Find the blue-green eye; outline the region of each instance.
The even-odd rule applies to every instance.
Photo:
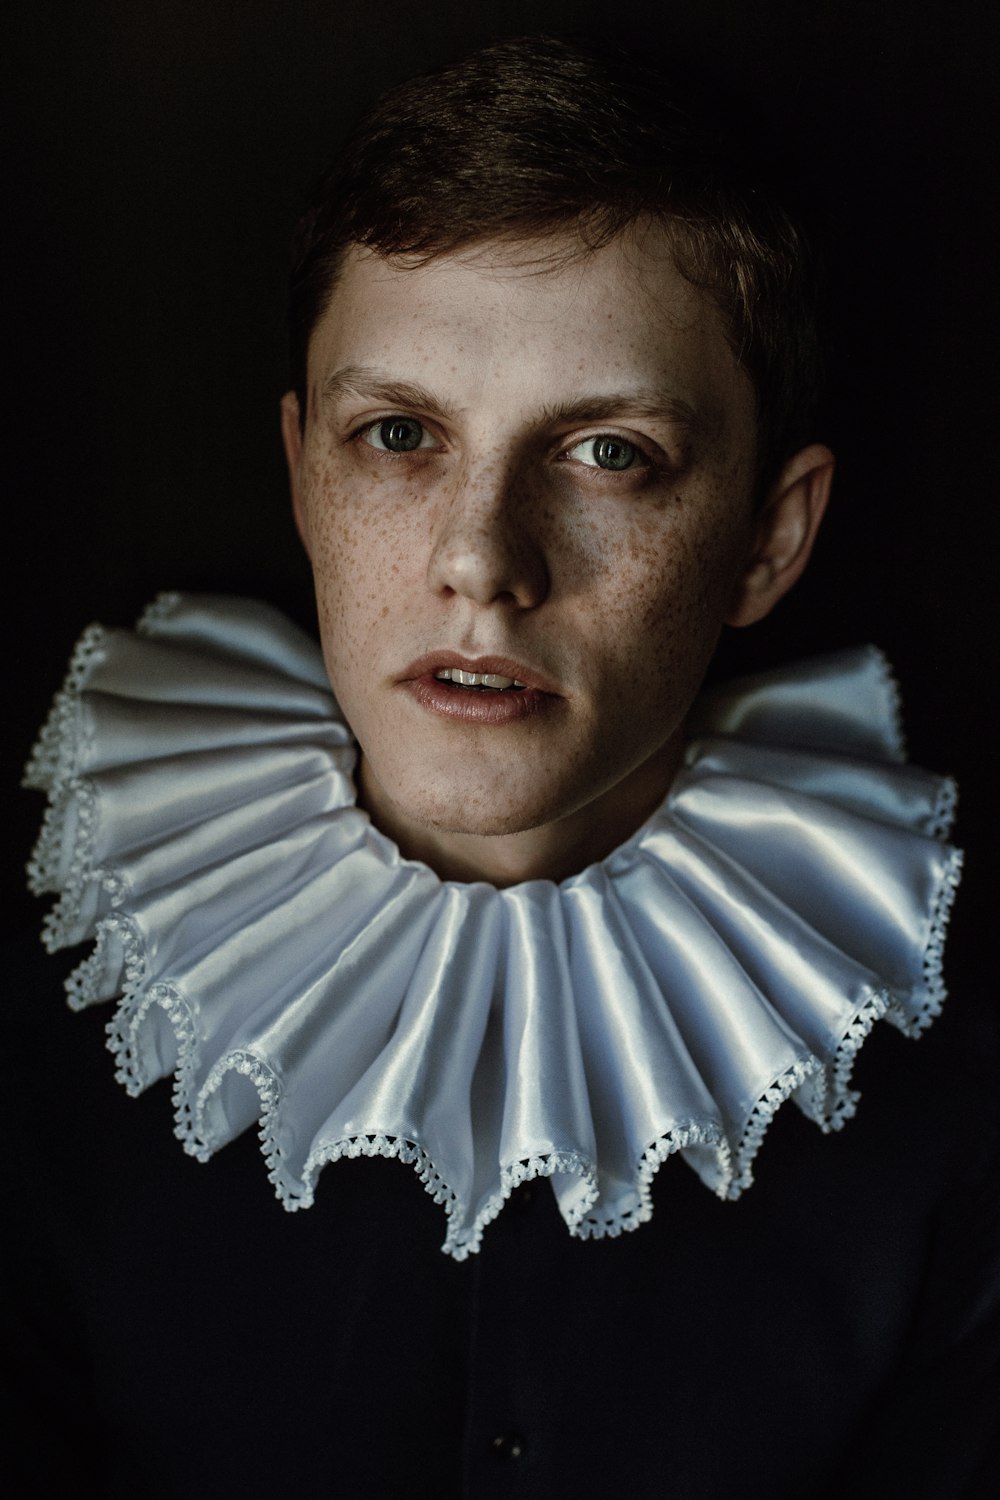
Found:
[[[569,457],[590,467],[594,467],[613,472],[648,466],[648,459],[635,445],[620,437],[613,435],[600,435],[577,444],[567,452]]]
[[[375,449],[395,453],[407,453],[422,447],[434,447],[433,441],[420,422],[412,418],[394,416],[373,424],[364,430],[362,435],[367,443]]]

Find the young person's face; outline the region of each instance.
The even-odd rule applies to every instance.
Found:
[[[559,877],[610,851],[650,813],[665,793],[678,760],[683,722],[724,623],[759,617],[773,602],[772,523],[754,506],[755,404],[750,382],[733,357],[714,304],[677,274],[661,234],[650,233],[544,269],[524,261],[552,248],[490,246],[407,269],[369,252],[350,252],[310,346],[305,434],[300,444],[295,397],[286,397],[284,421],[298,524],[314,570],[324,655],[333,689],[361,747],[360,794],[377,824],[445,874],[505,882],[538,874]],[[480,680],[463,686],[459,670]]]

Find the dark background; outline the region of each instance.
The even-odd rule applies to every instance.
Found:
[[[95,0],[91,3],[7,2],[4,90],[13,114],[3,299],[8,352],[5,636],[14,711],[3,732],[4,784],[11,789],[79,631],[91,619],[127,624],[161,588],[260,593],[309,623],[311,591],[288,516],[276,416],[285,381],[283,315],[287,239],[303,195],[347,124],[386,85],[506,32],[588,26],[711,72],[768,116],[801,157],[824,214],[833,285],[830,393],[818,432],[840,456],[836,503],[807,580],[771,619],[728,645],[728,665],[741,668],[873,639],[887,651],[902,679],[913,758],[960,776],[972,878],[958,920],[968,934],[988,919],[994,680],[996,242],[994,205],[997,26],[993,1],[683,0],[625,4],[608,0],[488,0],[404,5],[392,0]],[[34,794],[11,795],[4,824],[13,857],[5,909],[16,925],[33,916],[16,876],[41,809]]]

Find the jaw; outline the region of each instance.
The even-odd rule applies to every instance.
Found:
[[[359,801],[378,828],[396,842],[404,856],[428,864],[441,878],[464,881],[484,880],[501,888],[531,879],[563,880],[605,857],[634,833],[664,800],[683,755],[683,736],[679,730],[647,760],[594,797],[595,776],[579,766],[577,777],[568,776],[547,786],[535,767],[523,766],[521,778],[512,778],[510,756],[487,776],[483,765],[478,776],[465,759],[460,784],[442,781],[390,794],[365,755],[360,758],[358,774]]]

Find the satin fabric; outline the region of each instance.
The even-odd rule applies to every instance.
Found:
[[[202,1160],[258,1121],[270,1179],[286,1208],[308,1207],[322,1166],[343,1156],[390,1155],[411,1162],[448,1214],[444,1250],[463,1259],[519,1181],[548,1175],[568,1229],[579,1236],[615,1234],[649,1218],[651,1176],[675,1152],[720,1196],[736,1197],[751,1181],[752,1161],[773,1112],[789,1097],[823,1129],[838,1128],[856,1107],[848,1079],[854,1054],[879,1017],[914,1035],[940,1010],[942,937],[961,856],[943,842],[954,809],[954,784],[904,764],[895,685],[875,649],[841,653],[714,689],[695,704],[685,764],[660,810],[610,857],[560,884],[534,880],[508,889],[440,881],[426,866],[404,859],[353,802],[354,743],[331,698],[317,645],[269,607],[248,600],[163,596],[132,633],[91,628],[82,639],[26,775],[52,802],[30,870],[33,888],[60,894],[44,933],[51,949],[96,937],[95,948],[67,984],[74,1007],[119,998],[109,1042],[130,1093],[174,1072],[177,1135]]]

